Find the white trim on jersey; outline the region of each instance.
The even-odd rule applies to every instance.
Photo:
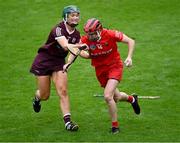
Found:
[[[56,40],[60,39],[64,37],[67,38],[65,36],[57,36],[59,37],[55,37],[55,41]]]
[[[66,30],[69,34],[69,35],[73,33],[74,33],[75,29],[74,30],[70,32],[68,28],[67,29],[67,25],[66,22],[64,22]]]

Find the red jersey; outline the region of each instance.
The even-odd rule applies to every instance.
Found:
[[[120,42],[123,38],[123,33],[118,31],[112,30],[103,29],[101,32],[101,38],[100,40],[95,42],[89,41],[87,36],[83,36],[81,37],[81,41],[82,43],[86,43],[89,47],[89,52],[91,59],[91,64],[95,67],[101,66],[104,65],[110,65],[121,61],[120,57],[120,53],[118,51],[117,46],[117,42]]]

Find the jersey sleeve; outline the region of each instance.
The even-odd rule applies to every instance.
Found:
[[[61,37],[64,36],[65,36],[64,33],[63,29],[59,27],[56,27],[54,30],[53,34],[56,40]]]
[[[114,40],[119,42],[122,41],[123,37],[123,33],[119,31],[115,30],[108,30],[108,32],[111,38]]]

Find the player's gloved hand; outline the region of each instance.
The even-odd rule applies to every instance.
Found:
[[[132,65],[132,59],[130,58],[128,56],[124,62],[125,66],[127,67],[131,67]]]
[[[89,48],[87,44],[81,44],[79,48],[81,50],[88,50]]]

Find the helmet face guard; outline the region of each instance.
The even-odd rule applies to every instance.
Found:
[[[96,31],[94,32],[90,32],[86,33],[89,40],[92,41],[97,41],[101,39],[100,32],[101,31]]]
[[[72,27],[74,27],[78,25],[79,21],[79,17],[80,11],[78,7],[74,5],[70,5],[65,7],[64,7],[62,15],[63,19],[66,23]],[[68,16],[73,13],[78,13],[74,16],[68,21]]]
[[[84,31],[85,31],[87,35],[89,40],[91,41],[95,41],[100,40],[101,36],[100,35],[101,29],[102,31],[102,26],[101,22],[97,19],[96,18],[92,18],[88,20],[84,26]]]

